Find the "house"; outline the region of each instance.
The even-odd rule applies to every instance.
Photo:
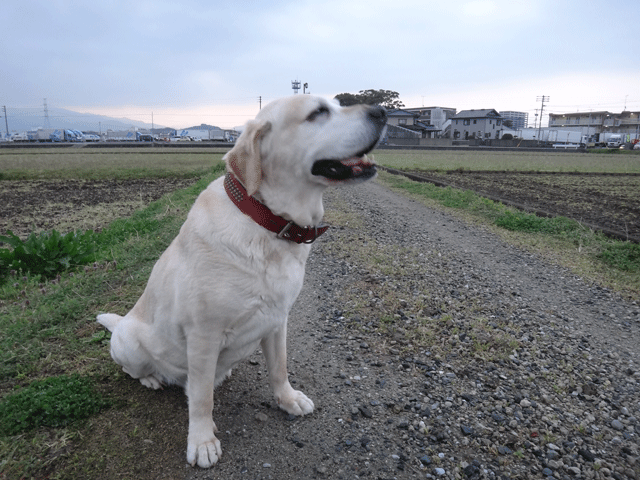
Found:
[[[444,136],[444,133],[448,125],[450,125],[450,121],[456,114],[456,108],[434,107],[419,107],[417,108],[404,108],[403,110],[407,112],[413,113],[418,115],[418,121],[423,124],[435,127],[436,135],[440,137]]]
[[[440,131],[437,127],[424,123],[420,121],[420,114],[409,111],[405,109],[392,109],[387,111],[387,126],[398,127],[400,128],[390,128],[388,135],[389,138],[394,138],[394,132],[401,132],[404,130],[408,130],[415,133],[417,135],[410,135],[419,138],[432,138],[432,135]],[[397,138],[407,138],[403,136]]]
[[[452,118],[451,129],[453,133],[452,140],[489,139],[500,139],[504,130],[501,115],[494,109],[482,109],[480,110],[463,110],[458,113]]]

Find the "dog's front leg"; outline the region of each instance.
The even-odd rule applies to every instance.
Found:
[[[217,430],[212,418],[213,404],[213,393],[219,347],[202,337],[189,342],[188,353],[188,376],[186,391],[188,397],[189,419],[189,431],[188,436],[187,459],[192,466],[196,464],[203,468],[209,468],[217,462],[221,455],[221,447],[220,442],[214,434]]]
[[[286,335],[287,331],[285,322],[281,329],[262,339],[261,346],[266,360],[269,376],[269,382],[274,394],[276,401],[280,407],[287,412],[294,415],[305,415],[311,413],[314,408],[313,402],[303,393],[292,388],[288,380],[287,365],[286,340]]]

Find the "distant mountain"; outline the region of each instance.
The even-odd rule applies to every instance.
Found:
[[[114,130],[126,130],[132,127],[143,129],[151,129],[151,123],[141,122],[125,118],[116,118],[86,113],[82,113],[60,108],[48,108],[49,128],[72,129],[83,131],[104,132],[109,129]],[[10,132],[24,132],[46,127],[43,109],[27,108],[23,109],[7,107],[7,121]],[[5,118],[0,118],[0,130],[5,134]],[[166,128],[160,125],[153,124],[157,128]],[[3,113],[0,109],[0,116],[4,117]]]
[[[178,130],[220,130],[220,127],[208,125],[206,124],[202,124],[198,126],[194,126],[180,129]]]

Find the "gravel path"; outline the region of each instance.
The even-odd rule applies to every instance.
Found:
[[[208,471],[185,466],[185,479],[283,479],[524,478],[640,479],[640,421],[638,356],[640,352],[640,306],[597,286],[586,283],[565,270],[502,242],[495,235],[394,193],[374,182],[359,187],[330,190],[326,197],[328,219],[336,225],[315,243],[307,267],[306,283],[289,319],[289,367],[292,383],[314,400],[317,410],[309,417],[293,418],[276,408],[268,389],[264,359],[259,353],[235,370],[233,376],[216,391],[214,415],[223,449],[222,461]]]

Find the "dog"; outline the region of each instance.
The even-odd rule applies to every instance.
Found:
[[[293,389],[288,380],[286,340],[288,314],[302,287],[306,261],[313,241],[327,228],[320,225],[324,212],[322,196],[327,186],[359,183],[376,176],[376,165],[367,155],[379,142],[386,129],[386,113],[383,107],[362,105],[343,107],[334,101],[311,95],[294,95],[268,104],[248,123],[232,149],[224,157],[228,174],[211,183],[198,197],[179,233],[155,264],[144,292],[132,309],[124,317],[111,313],[99,314],[96,320],[111,331],[110,352],[113,359],[128,374],[149,388],[158,389],[164,384],[183,385],[188,398],[189,425],[187,444],[187,460],[192,466],[211,467],[221,457],[221,444],[214,434],[217,430],[212,417],[214,388],[230,374],[232,368],[260,347],[266,359],[270,386],[279,407],[292,415],[308,415],[314,410],[314,403],[303,393]]]

